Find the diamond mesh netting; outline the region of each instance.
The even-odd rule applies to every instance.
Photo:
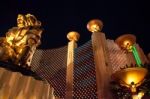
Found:
[[[54,92],[55,96],[62,98],[66,97],[65,96],[66,84],[66,76],[67,56],[67,46],[66,46],[59,48],[55,49],[41,50],[37,50],[34,55],[31,65],[32,72],[33,71],[35,71],[39,76],[45,80],[46,80],[51,84],[55,91]],[[91,41],[89,41],[83,45],[82,46],[75,49],[74,58],[74,69],[73,76],[74,80],[73,83],[73,98],[76,99],[85,98],[87,99],[92,98],[96,99],[97,97],[97,93],[96,95],[97,90],[96,85],[96,79],[95,68],[93,52],[92,45]],[[112,66],[112,71],[114,72],[118,70],[122,67],[124,67],[127,62],[126,55],[123,50],[120,49],[116,43],[112,40],[107,40],[107,44],[108,48],[110,63]]]
[[[96,95],[97,90],[96,85],[96,81],[95,66],[94,62],[93,51],[91,41],[89,41],[83,45],[82,46],[75,49],[74,66],[74,74],[73,91],[73,98],[76,99],[97,99],[97,93]]]
[[[66,82],[66,72],[67,56],[67,46],[64,46],[64,47],[53,49],[41,50],[37,50],[34,55],[33,58],[31,65],[31,67],[32,71],[36,72],[39,76],[45,80],[47,80],[54,89],[54,95],[58,97],[63,98],[65,96]]]
[[[120,47],[112,40],[107,40],[107,44],[108,48],[109,56],[110,63],[112,67],[112,71],[113,73],[119,70],[121,69],[119,68],[123,68],[127,65],[125,64],[128,64],[127,57],[125,51],[120,49]]]

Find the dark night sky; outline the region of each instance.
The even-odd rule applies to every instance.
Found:
[[[149,36],[150,30],[150,7],[148,2],[144,2],[144,0],[139,0],[143,2],[141,2],[134,0],[100,0],[96,1],[92,0],[87,0],[89,1],[83,0],[78,1],[76,0],[68,1],[58,0],[60,1],[44,0],[13,0],[9,1],[7,0],[7,2],[4,1],[0,3],[0,36],[4,36],[8,29],[14,26],[16,26],[16,22],[17,14],[25,14],[30,13],[35,15],[42,23],[44,30],[42,37],[42,46],[41,44],[39,48],[44,48],[42,49],[60,47],[66,45],[68,41],[66,37],[66,34],[70,31],[77,31],[80,33],[81,37],[78,43],[80,45],[84,43],[89,40],[90,40],[91,33],[86,29],[86,25],[89,20],[96,18],[98,18],[102,20],[104,24],[104,27],[102,31],[105,33],[107,38],[111,39],[115,39],[119,36],[126,33],[131,33],[136,35],[137,39],[137,41],[143,49],[146,54],[150,52],[150,48],[149,44],[150,40]]]

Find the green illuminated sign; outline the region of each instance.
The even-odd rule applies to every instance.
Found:
[[[138,68],[139,66],[140,68],[142,63],[138,53],[136,48],[134,44],[132,47],[132,51],[135,59],[138,66]]]

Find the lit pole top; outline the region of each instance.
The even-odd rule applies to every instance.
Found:
[[[92,19],[94,20],[89,21],[87,25],[87,29],[91,32],[93,33],[96,32],[100,32],[102,30],[103,26],[103,22],[101,20],[97,19]]]
[[[129,48],[132,47],[136,42],[136,36],[132,34],[125,34],[121,36],[116,39],[115,41],[120,47],[128,50],[128,51],[132,49]]]
[[[72,31],[68,33],[67,36],[68,40],[73,41],[78,41],[80,37],[80,34],[79,33],[75,31]]]

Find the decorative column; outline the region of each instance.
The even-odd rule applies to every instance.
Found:
[[[102,29],[103,25],[102,21],[95,19],[96,20],[91,20],[87,25],[88,30],[91,32],[92,32],[92,42],[94,57],[96,72],[96,79],[97,89],[98,99],[111,99],[109,91],[109,80],[111,72],[111,68],[108,63],[109,63],[108,58],[107,51],[107,47],[105,35],[104,33],[100,32]]]
[[[74,49],[77,47],[76,40],[77,42],[80,36],[79,33],[78,33],[74,31],[73,31],[68,33],[67,37],[70,41],[68,44],[68,48],[67,63],[66,78],[66,94],[65,99],[73,99],[73,75],[74,61]]]

